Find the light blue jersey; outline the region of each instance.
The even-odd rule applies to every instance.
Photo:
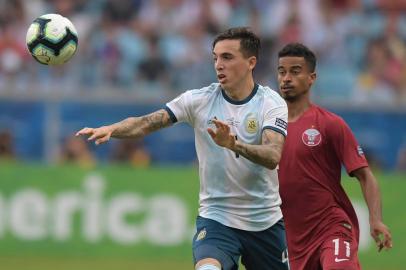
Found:
[[[242,101],[234,101],[227,96],[218,83],[214,83],[209,86],[201,89],[189,90],[166,104],[166,108],[174,122],[188,122],[195,130],[195,144],[199,162],[200,190],[199,201],[200,199],[199,215],[219,222],[226,226],[249,231],[259,231],[267,229],[281,219],[282,215],[280,208],[281,200],[279,194],[279,188],[277,171],[268,169],[252,162],[228,149],[218,146],[206,131],[209,126],[216,130],[210,119],[216,118],[229,124],[231,128],[231,133],[236,134],[238,140],[248,144],[261,145],[262,131],[269,128],[286,136],[288,110],[285,101],[274,91],[267,87],[256,85],[249,97]]]

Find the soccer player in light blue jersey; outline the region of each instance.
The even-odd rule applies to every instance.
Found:
[[[150,133],[178,122],[186,122],[194,128],[196,149],[199,162],[200,185],[199,212],[196,222],[197,231],[193,239],[193,255],[196,270],[237,270],[240,257],[247,270],[289,269],[284,225],[281,212],[278,179],[276,169],[280,160],[287,129],[287,104],[274,90],[254,83],[253,72],[257,62],[260,46],[260,39],[246,27],[228,29],[215,38],[212,49],[215,70],[217,74],[218,82],[202,88],[187,91],[167,104],[165,108],[141,117],[131,117],[114,124],[97,128],[84,128],[76,133],[87,136],[97,144],[104,143],[111,138],[140,138]]]

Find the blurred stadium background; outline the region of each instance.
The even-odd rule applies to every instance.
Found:
[[[406,0],[81,0],[0,0],[0,269],[15,270],[88,269],[192,269],[190,241],[197,207],[198,183],[192,130],[183,124],[154,134],[141,141],[113,141],[97,148],[71,136],[83,126],[97,126],[114,122],[131,115],[140,115],[161,108],[166,102],[185,90],[204,86],[216,80],[212,65],[211,42],[215,33],[232,26],[249,25],[262,37],[263,49],[255,75],[258,82],[276,88],[276,52],[287,42],[300,40],[316,51],[318,56],[318,81],[313,90],[313,101],[341,115],[353,129],[380,181],[383,197],[385,222],[392,228],[395,249],[378,255],[368,233],[368,215],[358,184],[345,178],[344,183],[356,207],[362,226],[362,236],[360,256],[364,269],[406,269],[406,225],[404,215],[406,176]],[[79,35],[79,50],[71,61],[62,67],[42,66],[34,61],[25,49],[25,33],[33,19],[45,13],[58,13],[69,18],[77,28]]]

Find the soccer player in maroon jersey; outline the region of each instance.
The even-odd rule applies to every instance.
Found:
[[[315,67],[316,59],[315,54],[302,44],[292,43],[285,46],[278,54],[278,79],[281,95],[286,101],[288,105],[288,133],[279,167],[280,194],[282,199],[282,209],[285,221],[291,270],[343,269],[349,270],[360,269],[358,257],[359,228],[356,214],[350,201],[341,185],[341,165],[343,164],[348,174],[358,179],[369,210],[370,233],[378,246],[378,250],[392,248],[391,233],[382,220],[380,192],[377,181],[369,167],[366,159],[352,132],[342,118],[310,102],[310,89],[316,79]]]

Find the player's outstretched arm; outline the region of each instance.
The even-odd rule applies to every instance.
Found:
[[[220,146],[225,147],[239,154],[253,162],[261,165],[270,169],[275,169],[280,161],[285,137],[279,133],[269,129],[265,129],[262,134],[262,145],[253,145],[244,143],[235,139],[235,135],[230,133],[230,128],[226,123],[214,119],[212,120],[216,127],[216,131],[208,127],[208,132],[214,141]]]
[[[370,230],[371,235],[374,239],[378,247],[378,251],[381,251],[383,249],[388,249],[392,248],[392,240],[390,231],[388,227],[383,223],[382,218],[382,213],[381,198],[378,183],[372,172],[369,167],[365,167],[356,170],[351,173],[359,180],[363,194],[369,210],[369,214]]]
[[[111,125],[94,128],[85,127],[76,133],[76,136],[85,135],[83,136],[88,136],[88,140],[94,140],[96,145],[107,142],[111,137],[116,138],[140,138],[153,132],[173,124],[167,111],[163,109],[157,111],[147,115],[139,117],[130,117],[120,122],[115,123]]]

